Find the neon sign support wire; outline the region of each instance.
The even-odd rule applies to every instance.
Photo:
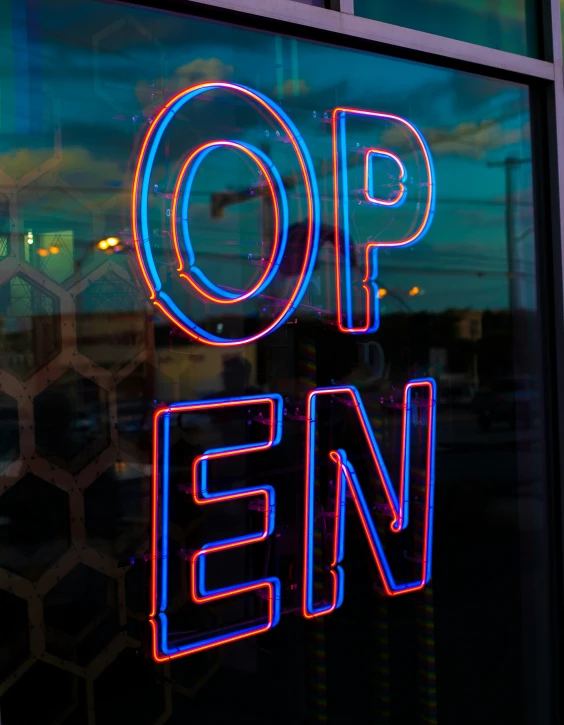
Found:
[[[378,287],[375,281],[378,273],[377,252],[380,247],[394,248],[411,246],[420,240],[427,232],[433,219],[436,191],[435,176],[430,151],[424,138],[414,125],[400,116],[351,108],[335,108],[332,117],[334,192],[334,217],[337,323],[342,333],[363,334],[376,331],[379,326],[379,310]],[[352,280],[348,186],[346,116],[358,116],[392,121],[401,125],[413,136],[422,154],[427,176],[425,184],[428,189],[424,206],[422,219],[415,231],[400,240],[370,242],[365,245],[365,272],[362,284],[364,300],[365,322],[364,326],[355,326],[353,318]],[[395,154],[379,149],[368,149],[365,153],[364,178],[364,194],[367,201],[377,206],[395,206],[405,198],[404,175],[398,179],[403,196],[391,204],[373,197],[370,186],[370,156],[377,152],[379,156],[385,155],[397,162],[401,172],[404,167],[402,162]]]
[[[153,302],[171,322],[191,337],[206,344],[222,347],[236,346],[253,342],[269,334],[283,324],[299,305],[312,275],[319,245],[320,211],[319,193],[312,160],[306,145],[294,124],[286,113],[268,97],[243,85],[221,81],[212,81],[198,84],[182,90],[167,102],[152,122],[142,142],[133,182],[131,213],[133,240],[139,266]],[[282,310],[263,330],[245,338],[229,339],[214,334],[203,328],[190,318],[164,290],[153,255],[148,223],[148,201],[150,177],[159,145],[165,131],[177,112],[187,103],[197,96],[207,92],[221,89],[234,92],[255,103],[270,115],[281,128],[291,144],[297,156],[304,182],[307,204],[307,229],[302,265],[296,282]],[[244,153],[254,152],[257,164],[263,163],[272,175],[273,165],[247,145]],[[275,271],[277,256],[266,276],[271,279],[270,271]],[[223,145],[240,143],[223,141]],[[199,282],[206,283],[201,276]],[[282,237],[280,247],[284,246]],[[284,198],[281,204],[284,210]]]
[[[329,614],[342,604],[344,596],[344,572],[343,568],[346,495],[347,486],[353,499],[387,595],[394,596],[423,589],[431,577],[434,495],[435,422],[436,412],[436,384],[432,378],[411,380],[405,387],[403,410],[399,497],[393,486],[358,390],[351,386],[320,388],[309,393],[307,397],[307,416],[305,479],[304,552],[302,610],[305,617],[310,618]],[[332,596],[329,603],[315,604],[313,595],[314,573],[315,481],[316,455],[315,447],[316,425],[316,402],[318,397],[340,395],[348,397],[355,410],[392,515],[391,532],[397,533],[407,528],[409,522],[410,482],[410,439],[412,420],[412,393],[414,389],[426,390],[428,394],[427,418],[425,500],[424,529],[421,568],[421,575],[417,580],[405,583],[396,582],[388,562],[368,504],[354,468],[343,449],[331,450],[329,456],[336,468],[335,521],[332,557],[330,567]]]
[[[279,394],[222,399],[204,402],[177,403],[159,409],[154,413],[153,450],[151,571],[151,605],[150,618],[153,642],[153,656],[156,662],[164,662],[266,632],[279,622],[281,590],[279,578],[269,577],[244,584],[212,589],[206,587],[206,562],[209,555],[263,541],[273,532],[275,520],[275,491],[269,485],[212,493],[208,489],[208,461],[264,451],[279,444],[282,434],[283,401]],[[262,529],[255,533],[209,543],[191,555],[190,564],[192,601],[201,604],[252,592],[265,592],[268,608],[266,623],[242,625],[234,631],[205,637],[201,640],[178,646],[170,646],[168,634],[168,561],[169,477],[170,473],[169,444],[170,417],[173,413],[196,412],[259,405],[269,405],[268,439],[262,442],[209,449],[193,461],[191,488],[195,503],[202,506],[223,502],[262,497],[264,504],[264,519]],[[161,533],[161,551],[158,550],[159,528]],[[159,431],[162,427],[162,445]]]

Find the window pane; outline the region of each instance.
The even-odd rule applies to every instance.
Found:
[[[355,0],[355,14],[364,17],[506,51],[538,58],[542,52],[540,38],[538,17],[540,8],[537,0],[408,0],[402,4],[379,0]]]
[[[161,11],[91,0],[36,0],[32,12],[4,2],[0,22],[0,538],[0,598],[3,610],[0,707],[5,723],[226,722],[449,724],[550,722],[548,567],[541,363],[528,90],[526,86]],[[154,658],[246,631],[272,621],[279,606],[280,622],[269,631],[158,664]],[[424,589],[390,597],[393,586],[422,581]],[[301,614],[339,602],[334,612],[310,620]],[[258,581],[260,587],[233,597],[225,589]],[[232,499],[203,503],[223,491]],[[206,590],[222,594],[202,603]],[[392,516],[405,530],[391,531]],[[229,348],[210,343],[244,341]]]

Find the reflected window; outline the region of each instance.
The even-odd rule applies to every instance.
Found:
[[[540,4],[537,0],[409,0],[400,4],[388,2],[387,0],[354,0],[355,14],[364,17],[497,49],[534,57],[540,57],[542,53],[539,28]]]

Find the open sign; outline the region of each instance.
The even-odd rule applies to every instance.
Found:
[[[313,160],[301,134],[284,110],[263,94],[242,85],[220,81],[197,84],[180,92],[163,107],[152,122],[142,143],[134,178],[132,198],[132,228],[138,263],[153,302],[180,330],[204,344],[226,347],[252,343],[274,331],[297,309],[311,278],[318,252],[320,232],[320,200]],[[222,336],[223,328],[212,333],[189,315],[184,301],[176,299],[163,280],[154,253],[148,219],[150,178],[163,134],[183,107],[196,97],[218,92],[236,97],[275,122],[282,131],[282,141],[294,154],[306,203],[305,230],[290,291],[273,316],[254,334],[238,339]],[[277,448],[283,437],[283,401],[277,393],[170,404],[155,411],[153,425],[152,531],[151,554],[151,621],[154,659],[160,663],[265,632],[275,627],[281,617],[282,583],[275,575],[222,587],[209,583],[206,563],[216,555],[267,541],[274,533],[276,522],[276,492],[270,484],[217,491],[208,484],[216,463]],[[436,386],[431,377],[408,381],[403,393],[399,485],[393,483],[359,392],[350,385],[309,390],[304,424],[304,493],[301,610],[305,618],[328,615],[342,604],[344,596],[345,518],[347,498],[359,517],[386,595],[393,596],[422,589],[431,577],[433,518]],[[183,290],[212,307],[232,308],[267,293],[282,269],[289,244],[290,206],[283,175],[264,150],[242,138],[212,138],[187,150],[171,194],[170,239]],[[422,238],[431,224],[436,196],[431,154],[421,133],[406,119],[385,112],[339,107],[331,113],[333,184],[336,322],[342,334],[365,334],[378,329],[377,251],[382,248],[411,246]],[[232,501],[248,501],[249,507],[261,513],[261,526],[253,533],[212,541],[184,554],[189,580],[188,600],[201,605],[255,593],[266,605],[266,613],[217,630],[171,633],[169,620],[171,481],[171,422],[175,416],[249,414],[257,409],[268,434],[260,440],[213,447],[192,458],[190,481],[181,487],[194,505],[210,507]],[[257,169],[271,204],[273,220],[270,252],[258,276],[247,290],[232,290],[218,284],[199,265],[188,214],[195,176],[206,159],[220,150],[239,155]],[[345,406],[365,452],[362,464],[383,495],[377,510],[389,518],[387,533],[398,535],[417,528],[412,540],[415,555],[409,558],[410,572],[394,570],[386,553],[386,539],[374,520],[375,509],[366,496],[367,486],[358,472],[354,457],[324,409],[326,402]],[[388,224],[362,244],[360,284],[353,279],[350,195],[356,195],[381,224],[383,214],[403,206],[410,195],[412,203],[403,229]],[[331,543],[329,560],[321,562],[314,541],[319,499],[324,498],[324,525]],[[420,496],[411,496],[412,452],[415,444],[421,467]],[[351,189],[349,166],[351,154],[362,163],[362,188]],[[358,123],[371,138],[370,144],[352,146],[349,137]],[[333,474],[323,493],[317,483],[320,460]],[[383,189],[374,182],[384,164],[388,180]],[[410,526],[410,509],[419,506],[418,524]],[[323,586],[315,585],[316,569],[323,569]],[[322,430],[329,433],[325,450],[321,451]],[[416,443],[411,439],[414,426],[420,431]]]
[[[287,113],[264,94],[243,85],[222,81],[197,84],[181,91],[162,108],[152,122],[142,142],[134,177],[131,209],[133,238],[139,266],[152,301],[176,327],[203,344],[227,347],[251,343],[271,333],[287,320],[298,307],[309,284],[318,254],[320,229],[320,201],[314,163],[303,137]],[[163,136],[177,114],[195,98],[218,93],[236,98],[248,105],[258,114],[268,117],[281,131],[283,141],[294,153],[306,204],[305,232],[293,286],[273,316],[257,331],[247,337],[229,338],[205,328],[187,312],[185,304],[165,284],[155,258],[148,214],[151,175]],[[234,138],[213,138],[189,149],[174,185],[170,215],[170,237],[183,289],[212,307],[231,308],[267,293],[278,274],[287,250],[290,212],[287,193],[281,173],[266,153],[246,140]],[[432,221],[435,202],[435,181],[431,154],[421,133],[409,120],[393,114],[356,108],[338,107],[331,112],[332,143],[336,321],[343,333],[363,334],[375,331],[379,323],[377,254],[379,249],[412,246],[424,236]],[[220,150],[240,155],[257,169],[270,197],[273,213],[273,235],[269,255],[258,278],[249,289],[239,292],[220,286],[207,276],[198,263],[189,223],[188,214],[195,175],[206,158]],[[360,257],[361,279],[355,284],[351,254],[351,196],[357,194],[374,215],[374,232],[362,245]],[[402,207],[410,199],[408,222],[398,229],[382,223],[381,213]],[[351,189],[349,167],[351,153],[362,158],[363,177],[361,189]],[[371,140],[367,145],[352,147],[350,137],[359,123]],[[384,164],[389,180],[383,193],[375,187],[374,176]]]

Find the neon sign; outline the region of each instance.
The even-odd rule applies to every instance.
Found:
[[[171,322],[192,338],[205,344],[223,347],[238,346],[254,342],[277,329],[297,309],[311,278],[317,255],[319,239],[319,195],[313,164],[308,150],[297,129],[287,114],[275,103],[259,92],[238,84],[219,81],[198,84],[182,91],[168,101],[152,122],[142,143],[133,182],[131,215],[133,238],[139,266],[153,302]],[[154,257],[148,223],[148,201],[150,176],[159,144],[167,127],[180,109],[195,97],[221,88],[241,96],[270,115],[283,130],[297,157],[301,171],[307,200],[307,230],[302,262],[294,287],[276,317],[261,331],[245,338],[227,339],[207,331],[186,315],[176,301],[164,290]],[[221,304],[237,302],[258,295],[275,275],[284,251],[287,234],[287,204],[283,185],[273,163],[263,153],[247,144],[229,140],[218,140],[195,150],[184,164],[174,191],[174,202],[171,214],[172,230],[176,229],[176,216],[182,183],[186,186],[182,205],[184,242],[188,257],[188,271],[185,271],[180,245],[174,231],[174,243],[181,276],[208,301]],[[219,146],[229,147],[245,153],[263,170],[273,196],[277,188],[280,195],[280,211],[277,215],[276,249],[265,272],[252,290],[239,297],[231,297],[210,283],[197,267],[190,241],[186,216],[190,190],[194,174],[206,153]]]
[[[251,454],[279,445],[282,433],[282,398],[278,395],[268,395],[215,400],[210,402],[178,403],[155,411],[153,432],[152,537],[151,609],[150,615],[153,632],[153,655],[156,661],[163,661],[183,656],[265,632],[278,623],[280,615],[280,582],[275,576],[241,585],[209,591],[206,585],[206,558],[214,553],[249,545],[263,540],[272,534],[275,520],[275,492],[271,486],[253,487],[212,494],[208,492],[208,462],[215,459]],[[191,489],[195,503],[200,505],[252,498],[263,497],[264,523],[262,531],[246,536],[241,536],[205,545],[191,555],[191,596],[193,602],[200,604],[255,591],[265,590],[269,609],[266,622],[243,627],[234,632],[224,633],[173,648],[168,642],[168,621],[167,614],[169,578],[168,574],[169,468],[169,438],[171,413],[208,411],[220,408],[237,408],[254,405],[266,403],[270,409],[268,439],[263,443],[210,449],[193,461]],[[159,537],[162,543],[160,553],[158,549]],[[162,456],[162,466],[157,465]],[[162,492],[159,503],[159,488]],[[157,514],[160,508],[160,521]]]
[[[411,380],[405,388],[404,395],[399,498],[396,492],[385,464],[358,391],[353,386],[322,388],[311,391],[307,397],[306,470],[305,495],[304,545],[303,615],[308,618],[329,614],[342,603],[344,595],[344,574],[341,564],[344,557],[344,515],[346,507],[345,493],[348,487],[354,502],[387,595],[392,596],[420,590],[431,578],[433,490],[434,486],[435,384],[432,379]],[[343,396],[349,399],[360,423],[378,478],[382,484],[392,517],[390,531],[397,533],[407,528],[409,513],[410,432],[412,425],[412,394],[415,389],[426,389],[428,393],[425,490],[426,498],[424,509],[424,532],[421,562],[421,573],[418,580],[400,584],[396,582],[386,558],[383,546],[354,467],[343,449],[331,450],[328,457],[336,464],[336,486],[332,560],[330,565],[333,595],[330,603],[318,607],[313,600],[313,571],[314,559],[313,530],[315,514],[314,501],[316,458],[316,400],[321,396]]]
[[[318,253],[320,222],[320,204],[317,181],[311,156],[301,135],[289,116],[273,101],[261,93],[240,84],[218,81],[198,84],[183,90],[169,100],[152,121],[142,143],[134,176],[131,208],[133,240],[140,269],[152,301],[171,322],[192,338],[204,344],[222,347],[238,346],[254,342],[271,333],[286,321],[299,305],[310,281]],[[293,288],[277,313],[259,332],[244,338],[230,339],[208,331],[187,315],[183,308],[164,288],[154,256],[148,221],[149,184],[157,151],[167,128],[179,111],[194,98],[218,90],[234,94],[275,121],[281,128],[298,161],[307,203],[306,236],[299,269]],[[335,258],[335,276],[338,326],[343,333],[364,334],[376,331],[379,324],[379,303],[377,282],[377,249],[412,246],[424,236],[432,221],[435,202],[435,183],[433,165],[427,144],[415,125],[398,115],[350,108],[336,108],[332,115]],[[172,239],[180,278],[205,302],[216,305],[233,305],[261,295],[274,279],[285,254],[289,222],[287,194],[280,174],[273,162],[264,152],[246,142],[229,139],[216,139],[194,148],[183,164],[174,187],[170,218]],[[270,258],[258,281],[246,292],[237,295],[213,283],[198,267],[189,229],[188,208],[195,175],[202,162],[210,153],[219,148],[225,148],[244,155],[256,164],[267,184],[274,210],[274,236]],[[410,185],[418,192],[416,218],[411,230],[396,239],[370,241],[364,245],[364,265],[362,314],[365,323],[358,325],[353,321],[356,313],[353,295],[349,197],[347,123],[352,119],[361,119],[365,122],[393,124],[403,132],[417,158],[415,165],[419,181]],[[409,193],[408,174],[413,174],[398,155],[389,149],[372,147],[364,149],[364,202],[375,208],[397,208],[404,203]],[[380,160],[391,161],[397,169],[396,192],[390,199],[374,196],[373,166]],[[179,240],[178,221],[183,234]]]
[[[157,114],[144,137],[134,175],[131,207],[133,239],[139,267],[153,303],[175,326],[203,344],[221,347],[239,346],[257,341],[280,327],[299,306],[311,278],[318,252],[320,228],[320,201],[313,163],[305,142],[289,116],[267,96],[240,84],[219,81],[196,84],[176,94]],[[256,333],[236,340],[211,333],[195,321],[163,285],[152,244],[148,215],[150,177],[163,135],[176,114],[195,97],[217,91],[232,94],[275,121],[298,162],[307,204],[306,236],[292,289],[273,317]],[[278,624],[282,611],[282,586],[279,577],[271,576],[221,587],[209,585],[208,558],[270,540],[276,523],[276,494],[270,484],[214,492],[208,487],[211,462],[265,452],[281,444],[283,429],[283,402],[278,393],[211,400],[175,403],[156,410],[153,423],[153,448],[150,619],[154,660],[163,662],[267,632]],[[411,379],[404,388],[399,485],[396,491],[359,393],[352,385],[315,389],[308,392],[305,422],[302,613],[308,619],[330,614],[344,601],[345,516],[348,498],[352,499],[386,595],[395,596],[420,590],[430,581],[433,531],[436,386],[432,378]],[[339,107],[332,112],[332,149],[333,155],[336,321],[342,334],[374,333],[380,323],[377,281],[377,249],[412,246],[424,236],[432,221],[435,202],[435,181],[431,156],[423,136],[411,122],[393,114]],[[289,205],[284,180],[268,154],[244,140],[218,138],[192,148],[181,165],[171,197],[171,238],[179,277],[196,297],[208,305],[233,306],[263,295],[281,268],[288,247]],[[236,501],[252,501],[264,515],[261,526],[252,533],[206,543],[185,556],[190,583],[187,591],[191,604],[202,605],[253,593],[267,603],[262,615],[215,630],[178,638],[170,634],[171,417],[221,411],[248,412],[258,407],[267,410],[267,436],[261,441],[207,449],[193,459],[187,492],[197,507]],[[187,216],[196,173],[206,157],[220,148],[247,158],[260,172],[273,207],[273,235],[270,255],[259,277],[246,292],[234,292],[214,283],[199,266]],[[416,425],[426,433],[418,442],[424,459],[422,535],[412,537],[419,551],[413,561],[414,575],[394,571],[386,552],[385,532],[376,526],[362,474],[358,474],[346,444],[331,433],[331,444],[325,454],[318,452],[319,425],[325,419],[317,406],[325,401],[341,403],[354,412],[351,424],[359,427],[358,439],[369,451],[365,457],[372,479],[383,495],[386,514],[391,518],[389,533],[401,536],[410,526],[410,510],[415,498],[410,494],[412,429]],[[378,143],[355,150],[362,154],[363,186],[360,192],[371,213],[401,207],[414,192],[413,222],[408,230],[385,239],[369,239],[363,248],[361,306],[354,301],[349,198],[349,125],[356,122],[377,126]],[[314,546],[318,469],[323,464],[334,472],[334,497],[330,502],[331,556],[324,566],[324,585],[315,587],[319,553]],[[387,125],[400,129],[413,161],[408,165],[401,154],[385,147]],[[392,169],[387,197],[376,195],[373,169],[384,165]]]
[[[335,256],[337,296],[337,323],[342,333],[363,334],[376,331],[379,325],[379,309],[378,288],[375,282],[377,275],[377,252],[379,248],[394,248],[411,246],[420,240],[428,230],[433,217],[435,201],[435,184],[433,166],[429,150],[423,137],[416,127],[406,119],[391,114],[347,108],[335,108],[332,118],[333,144]],[[424,203],[417,202],[422,209],[421,218],[410,233],[396,240],[381,240],[367,243],[365,247],[365,272],[363,282],[365,323],[361,326],[355,326],[353,320],[353,303],[351,273],[349,192],[347,162],[347,118],[360,118],[365,120],[394,122],[407,131],[414,144],[418,146],[422,157],[424,173],[423,185],[426,189]],[[387,150],[370,148],[365,151],[364,197],[366,201],[374,206],[397,207],[405,201],[407,173],[404,165],[398,156]],[[391,158],[398,167],[397,194],[392,200],[374,199],[372,185],[372,171],[373,158]]]
[[[150,617],[153,639],[153,658],[160,663],[266,632],[277,625],[281,612],[281,582],[276,576],[209,590],[206,581],[206,561],[209,556],[264,541],[273,534],[276,518],[276,500],[274,488],[267,485],[211,493],[208,489],[208,463],[223,458],[250,455],[273,448],[280,443],[283,431],[283,400],[278,394],[170,404],[154,413],[153,444],[151,575],[151,604]],[[358,391],[353,386],[316,389],[310,392],[307,403],[304,518],[303,616],[309,618],[330,614],[344,601],[344,558],[346,491],[352,497],[386,593],[391,596],[409,593],[424,587],[430,581],[433,525],[436,389],[433,379],[419,379],[408,382],[404,392],[399,496],[395,490],[372,431]],[[168,610],[169,575],[170,461],[170,419],[174,414],[222,411],[238,408],[250,412],[258,406],[268,406],[267,437],[262,442],[213,448],[194,458],[191,469],[191,480],[186,492],[198,506],[248,499],[262,499],[263,523],[261,529],[253,533],[208,543],[187,556],[190,578],[190,599],[195,604],[203,604],[253,592],[268,602],[268,609],[261,621],[253,620],[221,631],[174,644],[169,641]],[[426,409],[425,430],[424,534],[420,559],[420,576],[415,580],[404,582],[396,581],[356,471],[344,448],[333,449],[328,454],[336,470],[336,485],[332,560],[329,567],[332,580],[330,602],[314,602],[313,591],[314,546],[313,541],[316,454],[315,449],[315,431],[319,416],[315,409],[318,398],[341,398],[353,408],[369,447],[374,468],[385,492],[392,515],[390,532],[398,534],[409,526],[411,434],[414,390],[427,394],[421,409]]]

